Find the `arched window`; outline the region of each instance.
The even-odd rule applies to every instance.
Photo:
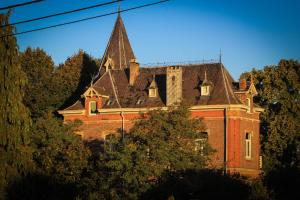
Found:
[[[245,138],[245,158],[247,159],[251,159],[251,141],[252,143],[251,139],[251,135],[250,133],[246,133]]]
[[[96,101],[91,101],[90,104],[90,114],[92,115],[97,113],[97,105]]]

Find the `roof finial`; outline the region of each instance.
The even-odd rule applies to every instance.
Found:
[[[120,0],[118,0],[118,14],[120,17]]]
[[[205,69],[205,76],[204,81],[207,81],[207,74]]]
[[[220,49],[219,58],[219,62],[221,65],[222,61],[222,49]]]
[[[253,84],[254,83],[253,78],[253,72],[251,70],[250,77],[250,83]]]

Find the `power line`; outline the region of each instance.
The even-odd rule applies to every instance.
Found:
[[[139,9],[141,8],[150,6],[166,2],[171,0],[162,0],[157,2],[146,4],[143,5],[130,8],[115,12],[113,12],[96,16],[82,19],[68,22],[54,25],[40,28],[36,29],[29,30],[17,33],[1,36],[0,38],[4,38],[5,37],[19,35],[34,32],[38,31],[52,28],[62,26],[71,24],[80,22],[89,20],[103,17],[123,12],[127,12],[133,10]]]
[[[26,2],[18,4],[12,5],[5,7],[0,8],[0,10],[4,10],[13,8],[27,5],[35,3],[38,3],[45,0],[33,0],[35,1]]]
[[[77,12],[84,10],[86,10],[94,8],[111,4],[121,1],[125,1],[123,0],[116,0],[108,2],[107,2],[99,4],[98,4],[91,6],[82,8],[69,11],[67,11],[59,13],[53,14],[46,16],[35,18],[27,20],[16,22],[10,24],[6,24],[1,26],[0,27],[5,27],[7,26],[20,24],[36,21],[43,19],[54,17],[58,16],[72,13]]]

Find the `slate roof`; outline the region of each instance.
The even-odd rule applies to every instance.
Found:
[[[140,72],[133,87],[129,85],[128,69],[122,70],[111,70],[106,72],[94,83],[93,88],[99,92],[100,94],[109,96],[109,99],[106,99],[103,104],[103,108],[116,108],[120,107],[125,108],[160,107],[166,106],[166,73],[167,67],[146,67],[144,68],[140,68]],[[223,65],[219,63],[215,63],[213,64],[205,64],[181,66],[182,70],[182,90],[183,100],[190,105],[206,105],[241,104],[240,102],[234,93],[235,83],[233,79]],[[200,96],[200,87],[205,79],[205,71],[207,75],[207,80],[211,83],[212,87],[211,96]],[[152,97],[148,97],[148,89],[153,79],[155,73],[155,79],[158,89],[158,96],[154,98]],[[75,104],[64,110],[83,109],[83,101],[77,101]],[[116,96],[114,92],[113,84],[116,92]],[[120,106],[118,103],[115,99],[119,100]]]
[[[166,74],[167,66],[148,67],[140,68],[139,73],[133,86],[129,86],[129,64],[130,60],[135,58],[123,23],[119,14],[117,18],[108,45],[104,54],[100,68],[100,74],[92,86],[99,94],[109,96],[103,103],[103,108],[131,108],[154,107],[161,107],[166,106]],[[241,103],[233,92],[239,89],[233,79],[223,65],[219,63],[204,64],[184,65],[177,66],[182,68],[182,99],[190,105],[204,105],[237,104]],[[200,96],[201,85],[204,81],[212,86],[211,96]],[[158,89],[158,96],[149,98],[148,91],[150,85],[153,80],[153,76]],[[79,99],[77,102],[63,110],[77,110],[84,109],[84,104],[83,99]],[[114,68],[105,72],[104,63],[108,57],[113,60]],[[206,81],[205,79],[206,72]]]
[[[124,24],[120,15],[118,15],[112,32],[107,46],[103,57],[103,63],[100,64],[103,66],[109,57],[112,61],[113,70],[114,69],[121,69],[128,68],[131,59],[135,59],[135,57],[128,38]]]

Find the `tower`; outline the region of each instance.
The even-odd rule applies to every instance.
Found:
[[[180,103],[182,98],[182,68],[177,66],[172,66],[167,68],[166,79],[166,93],[167,91],[166,98],[166,105],[168,106],[172,105],[176,103]]]

